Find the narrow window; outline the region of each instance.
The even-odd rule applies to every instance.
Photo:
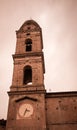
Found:
[[[26,45],[26,51],[32,51],[32,40],[30,39],[26,39],[25,43]]]
[[[24,78],[23,83],[27,85],[30,84],[32,84],[32,70],[31,66],[26,66],[24,69]]]

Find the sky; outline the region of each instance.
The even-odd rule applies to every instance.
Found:
[[[26,20],[34,19],[40,26],[42,29],[43,42],[44,48],[43,48],[45,63],[45,70],[44,81],[45,87],[48,92],[54,92],[73,91],[77,91],[77,0],[0,0],[0,119],[4,118],[5,119],[7,118],[8,102],[9,98],[8,97],[7,91],[9,91],[12,82],[13,66],[13,60],[11,55],[15,53],[16,41],[16,30],[18,30]]]

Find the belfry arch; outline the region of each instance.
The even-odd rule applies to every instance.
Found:
[[[23,79],[23,84],[29,85],[27,84],[32,84],[32,67],[28,65],[29,66],[25,66],[23,72],[23,76],[24,74]]]
[[[26,46],[25,50],[28,51],[32,51],[32,40],[29,38],[25,40],[25,44]]]

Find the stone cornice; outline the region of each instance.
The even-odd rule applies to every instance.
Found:
[[[16,54],[12,55],[14,60],[15,57],[16,58],[21,58],[33,56],[43,56],[43,52],[25,52],[27,53],[20,54]]]
[[[77,91],[69,91],[67,92],[58,92],[46,93],[46,96],[44,97],[48,98],[52,98],[65,97],[76,97],[77,95]]]
[[[9,91],[8,94],[9,96],[14,95],[21,95],[25,94],[23,95],[28,94],[45,94],[46,91],[44,90],[37,90],[39,91],[35,90],[36,91],[31,90],[29,91]]]

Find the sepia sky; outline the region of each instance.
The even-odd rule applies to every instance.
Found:
[[[0,0],[0,119],[5,118],[6,120],[7,116],[8,100],[7,90],[8,92],[12,82],[13,64],[12,54],[16,53],[15,52],[16,42],[16,33],[15,31],[19,29],[26,20],[34,19],[41,27],[42,29],[43,41],[44,49],[43,49],[45,61],[45,68],[46,72],[44,77],[45,77],[44,81],[46,89],[51,92],[68,91],[77,91],[77,0]]]

